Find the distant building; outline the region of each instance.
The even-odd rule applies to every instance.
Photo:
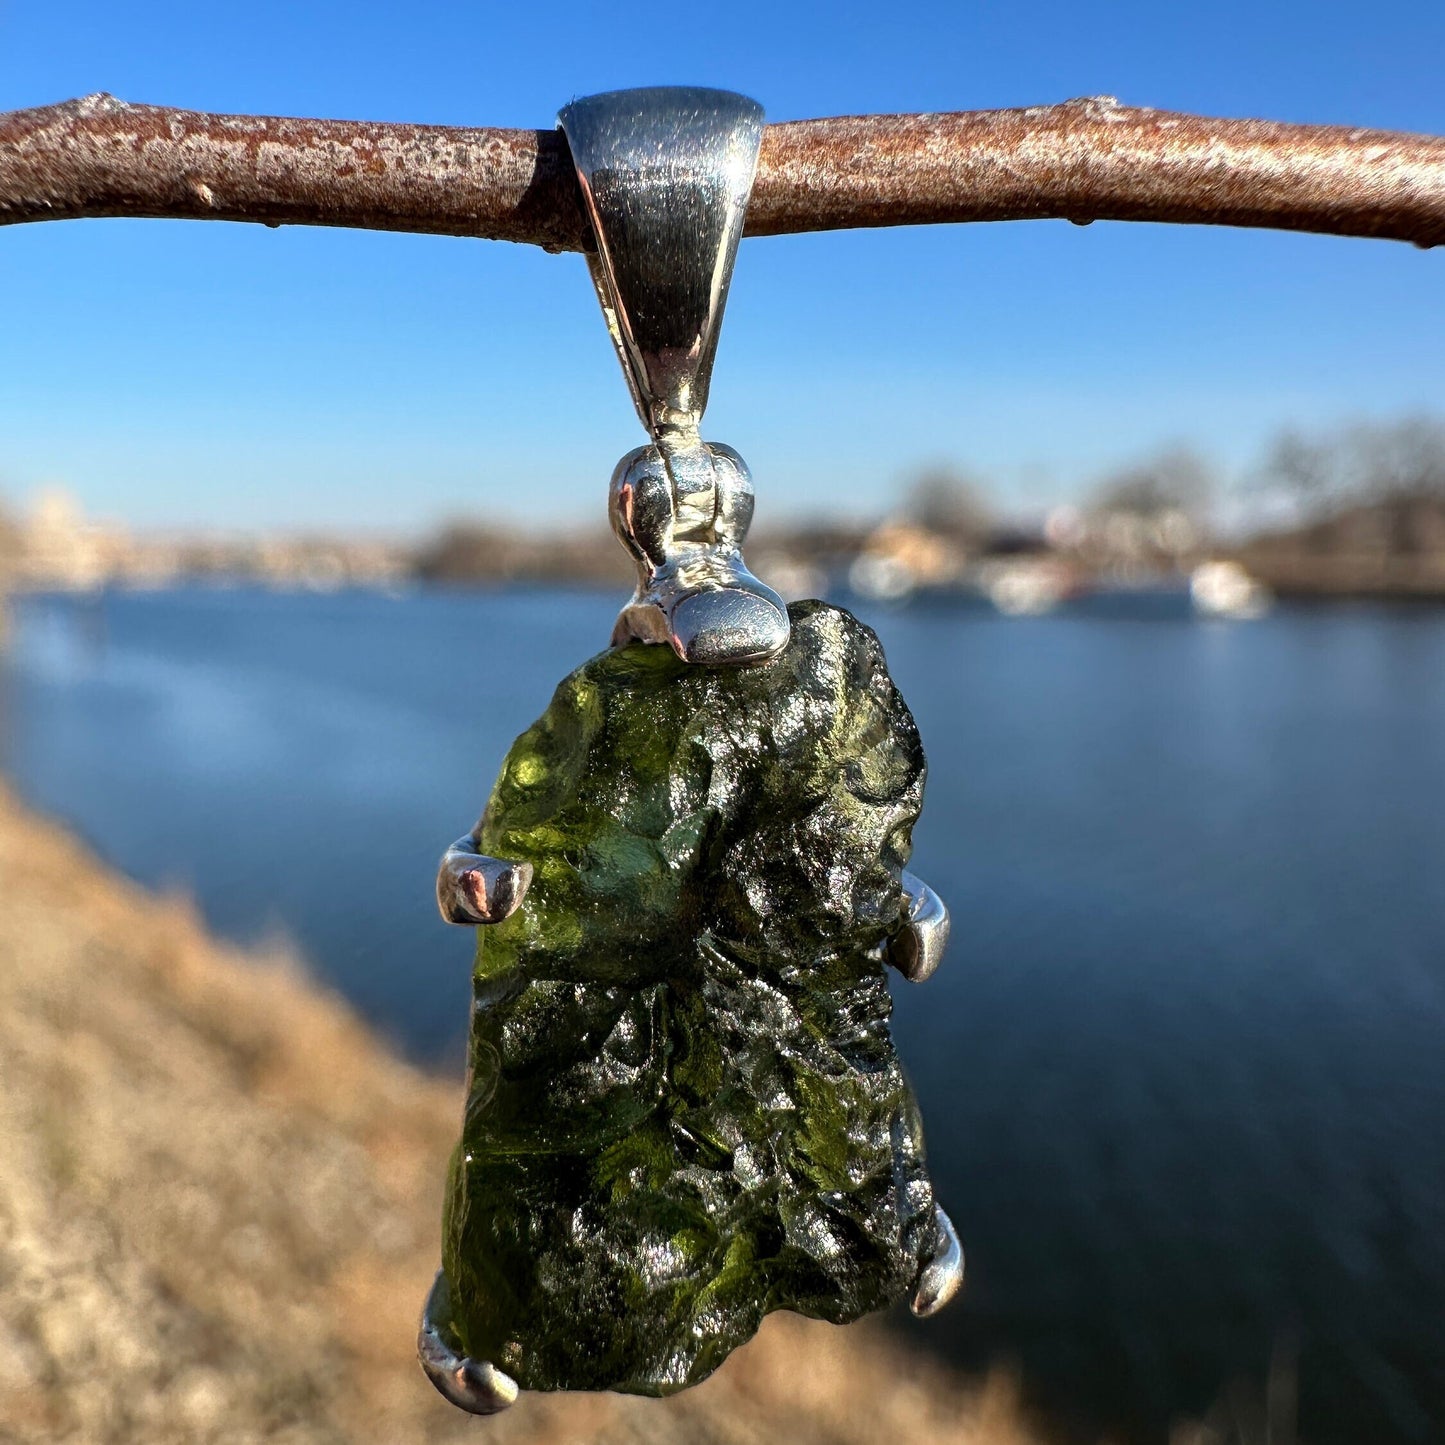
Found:
[[[35,495],[17,530],[16,580],[22,586],[51,590],[85,591],[103,585],[112,575],[130,543],[122,530],[88,521],[74,496],[61,487],[49,487]]]
[[[931,531],[911,521],[892,520],[879,525],[869,536],[849,569],[850,586],[861,595],[882,599],[902,598],[920,587],[932,588],[956,585],[963,576],[968,557],[967,549],[956,538]]]

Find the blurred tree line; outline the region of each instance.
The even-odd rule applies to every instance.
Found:
[[[1316,544],[1364,542],[1404,554],[1431,551],[1445,545],[1440,529],[1445,513],[1445,420],[1423,414],[1385,422],[1353,424],[1311,433],[1290,429],[1276,437],[1263,456],[1235,488],[1225,487],[1210,461],[1190,447],[1170,447],[1106,472],[1073,507],[1082,526],[1105,527],[1112,518],[1205,536],[1222,499],[1267,503],[1275,518],[1271,531],[1309,536]],[[933,532],[982,547],[1001,525],[987,483],[968,473],[935,466],[905,485],[900,515],[908,521]],[[1119,521],[1115,530],[1122,534],[1130,525]]]
[[[982,559],[1040,552],[1062,557],[1083,575],[1127,579],[1186,570],[1211,556],[1230,556],[1283,591],[1410,593],[1445,597],[1445,418],[1421,415],[1279,435],[1241,481],[1226,487],[1206,457],[1184,446],[1164,449],[1104,473],[1075,503],[1057,506],[1044,516],[1009,516],[985,477],[952,467],[930,466],[906,481],[889,516],[787,517],[785,486],[771,497],[750,546],[750,557],[811,586],[862,556],[947,586],[959,581]],[[630,561],[603,524],[520,531],[470,518],[446,524],[418,545],[392,544],[395,570],[437,583],[496,585],[532,581],[625,587],[633,581]],[[35,517],[16,520],[0,505],[0,588],[15,585],[25,557],[37,547]],[[192,575],[195,565],[172,544],[169,575]],[[1221,535],[1220,518],[1232,511],[1237,522],[1234,543]],[[142,536],[133,542],[142,551],[152,543]]]
[[[566,581],[576,585],[622,586],[634,578],[630,561],[606,527],[553,533],[521,532],[464,519],[448,523],[418,548],[413,557],[414,573],[424,580],[446,584],[497,584]]]
[[[1288,431],[1276,441],[1257,480],[1292,501],[1300,522],[1296,535],[1302,547],[1318,552],[1361,550],[1408,557],[1445,551],[1445,421],[1421,415],[1386,424],[1358,424],[1316,437]]]
[[[975,558],[1035,552],[1063,557],[1083,575],[1125,582],[1185,571],[1212,557],[1232,558],[1281,592],[1315,594],[1445,597],[1445,419],[1424,415],[1279,434],[1256,464],[1232,485],[1225,485],[1208,459],[1188,447],[1167,448],[1107,472],[1075,504],[1056,507],[1040,522],[1000,520],[986,483],[968,473],[935,467],[906,485],[893,524],[876,532],[870,547],[890,546],[903,556],[901,525],[949,542],[960,555]]]

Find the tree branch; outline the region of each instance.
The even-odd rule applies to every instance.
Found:
[[[771,125],[766,130],[746,229],[749,235],[924,223],[1059,218],[1085,223],[1097,219],[1219,224],[1407,240],[1425,247],[1445,243],[1445,138],[1345,128],[1208,118],[1122,106],[1105,97],[1029,109],[949,114],[846,117]],[[0,224],[99,216],[140,216],[342,226],[511,240],[558,250],[583,248],[586,233],[566,145],[560,131],[480,129],[209,114],[130,104],[101,95],[0,116]]]

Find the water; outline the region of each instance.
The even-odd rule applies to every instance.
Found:
[[[1033,1397],[1082,1438],[1161,1439],[1167,1423],[1221,1399],[1295,1401],[1306,1441],[1428,1441],[1445,1434],[1445,614],[1357,608],[1283,610],[1254,625],[1202,624],[1175,610],[1017,620],[942,606],[874,615],[933,763],[914,861],[954,909],[955,939],[942,971],[923,988],[897,987],[897,1035],[924,1104],[936,1180],[971,1256],[968,1295],[914,1335],[965,1364],[1016,1359]],[[23,601],[3,678],[3,764],[28,799],[70,821],[112,861],[145,883],[191,891],[215,929],[245,941],[280,935],[413,1057],[456,1065],[464,1033],[470,941],[436,921],[430,894],[438,851],[473,822],[509,740],[542,709],[557,679],[607,634],[615,598],[576,593],[283,596],[241,590]]]

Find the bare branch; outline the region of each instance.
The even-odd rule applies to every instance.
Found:
[[[750,235],[889,225],[1050,218],[1223,224],[1405,240],[1425,247],[1445,243],[1445,139],[1371,130],[1208,118],[1126,107],[1104,97],[1030,109],[933,115],[843,117],[768,126],[747,222]],[[141,216],[343,226],[512,240],[556,250],[583,248],[585,232],[566,144],[559,132],[215,115],[124,103],[102,95],[0,116],[0,223],[101,216]]]

